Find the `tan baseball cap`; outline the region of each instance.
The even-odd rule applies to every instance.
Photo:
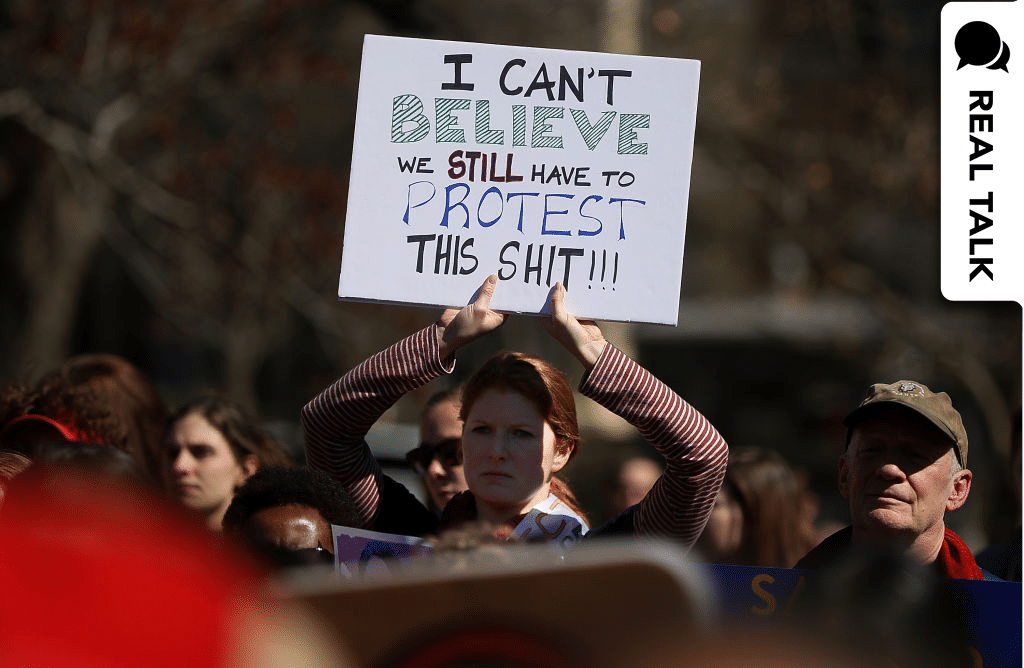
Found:
[[[843,424],[850,428],[863,417],[866,410],[873,406],[888,403],[904,406],[914,411],[936,426],[953,442],[957,456],[962,466],[966,467],[968,450],[968,438],[960,414],[953,406],[949,395],[944,392],[934,393],[926,386],[916,381],[908,380],[901,380],[890,384],[878,383],[872,385],[860,405],[845,418]]]

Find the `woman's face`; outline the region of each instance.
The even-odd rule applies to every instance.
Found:
[[[556,453],[556,437],[550,425],[531,402],[519,393],[500,389],[489,389],[482,392],[469,410],[462,438],[464,472],[469,489],[475,494],[482,519],[505,521],[525,511],[548,496],[551,476],[563,468],[568,459],[568,452]],[[489,516],[489,510],[504,517]]]
[[[448,441],[461,442],[463,429],[459,413],[461,404],[457,401],[451,400],[436,404],[424,413],[420,423],[420,433],[421,447],[435,448]],[[467,488],[462,464],[446,461],[446,457],[437,453],[422,472],[421,475],[435,508],[443,509],[454,496]]]
[[[244,462],[238,462],[225,437],[199,413],[189,413],[176,421],[171,427],[165,441],[164,458],[164,470],[165,482],[170,493],[188,508],[207,515],[222,516],[233,496],[235,489],[240,485],[256,470],[256,459],[252,455]]]
[[[743,539],[743,511],[739,502],[732,494],[727,486],[723,485],[720,489],[708,522],[695,547],[705,560],[714,563],[731,563],[736,556]]]

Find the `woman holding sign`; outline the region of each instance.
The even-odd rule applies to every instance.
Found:
[[[589,527],[571,495],[556,475],[575,455],[579,437],[573,393],[564,375],[544,360],[519,353],[501,353],[492,358],[466,383],[462,405],[462,457],[469,490],[453,498],[439,520],[400,485],[384,475],[363,439],[372,424],[402,395],[453,369],[456,350],[502,325],[505,316],[489,308],[498,277],[487,278],[475,300],[464,308],[446,310],[435,323],[362,362],[311,401],[302,412],[308,465],[327,471],[345,485],[355,500],[366,528],[387,533],[423,535],[472,519],[509,527],[511,538],[571,543],[588,533]],[[585,371],[579,391],[633,424],[666,458],[666,471],[642,501],[590,534],[631,533],[672,537],[692,546],[704,527],[725,474],[728,452],[726,443],[709,422],[670,389],[605,340],[596,323],[578,320],[565,309],[565,289],[558,283],[551,294],[551,315],[544,319],[545,329],[583,364]]]

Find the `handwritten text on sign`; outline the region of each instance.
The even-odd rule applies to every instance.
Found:
[[[579,316],[603,319],[676,323],[699,71],[696,61],[368,36],[364,45],[347,220],[339,292],[341,298],[446,306],[464,305],[487,274],[496,273],[500,281],[492,307],[505,311],[540,312],[554,283],[560,280],[568,290],[570,309]]]

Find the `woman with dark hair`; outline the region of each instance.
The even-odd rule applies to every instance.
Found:
[[[536,357],[507,352],[490,359],[466,384],[461,409],[463,422],[462,457],[469,490],[453,498],[439,520],[398,484],[383,474],[363,439],[373,422],[404,394],[452,370],[457,349],[502,325],[505,316],[489,308],[498,277],[492,275],[485,281],[474,301],[464,308],[445,310],[438,322],[380,352],[348,372],[309,403],[302,411],[308,465],[327,471],[350,490],[366,529],[410,535],[424,535],[468,521],[482,521],[511,529],[510,539],[572,543],[588,532],[587,522],[569,491],[557,476],[578,450],[579,436],[573,391],[560,371]],[[585,371],[579,391],[629,421],[666,457],[666,472],[643,501],[590,534],[617,533],[652,534],[675,538],[690,546],[703,529],[725,471],[728,446],[709,422],[670,389],[606,341],[596,323],[578,320],[565,309],[565,289],[558,283],[550,296],[551,315],[543,320],[546,330],[583,364]]]
[[[695,548],[711,563],[785,568],[790,568],[815,545],[814,527],[806,506],[806,490],[790,464],[775,450],[753,447],[734,449],[730,454],[725,480],[706,528]]]
[[[236,489],[262,466],[286,466],[292,464],[283,448],[249,418],[237,404],[219,396],[206,396],[186,404],[171,417],[164,442],[163,478],[166,489],[186,507],[201,516],[210,530],[220,530],[222,519]]]

